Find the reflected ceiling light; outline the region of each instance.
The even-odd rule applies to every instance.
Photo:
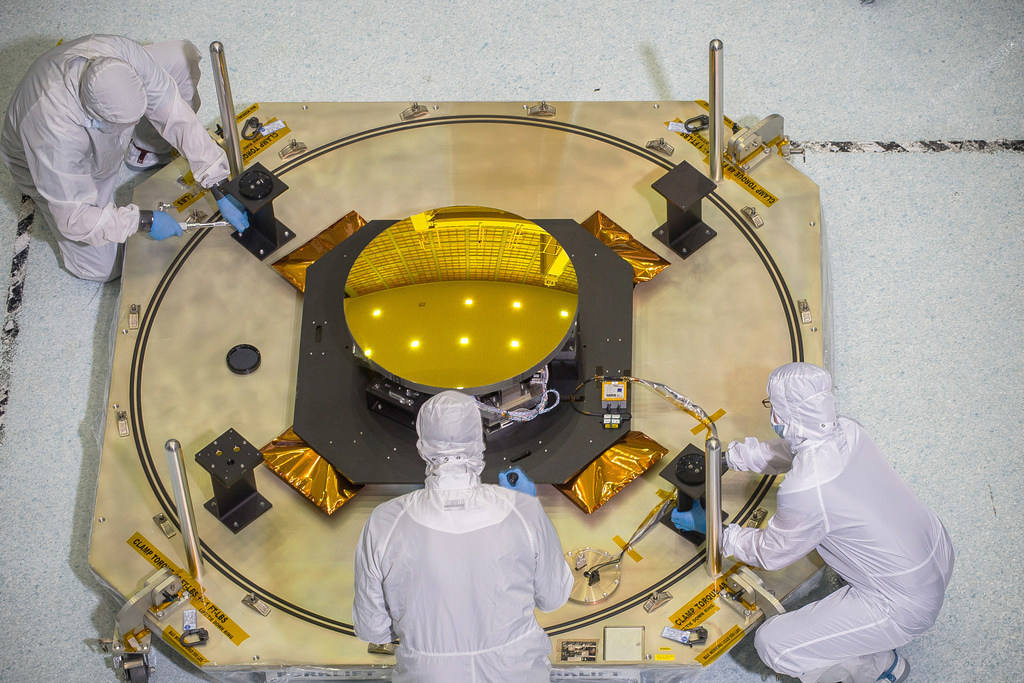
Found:
[[[417,340],[415,340],[411,342],[411,347],[413,348],[417,348],[419,345],[419,341]]]
[[[568,311],[562,310],[559,314],[563,317],[568,317],[569,314]]]
[[[511,346],[514,348],[518,348],[519,346],[519,342],[514,340],[511,342]]]
[[[372,350],[368,349],[366,351],[365,349],[364,355],[367,357],[371,357],[372,353]]]
[[[372,315],[374,316],[378,316],[381,314],[381,310],[379,309],[377,309],[373,311]]]
[[[466,305],[472,305],[473,301],[472,299],[466,299],[465,302]]]
[[[468,344],[469,343],[469,339],[466,337],[464,337],[460,339],[460,343],[464,345]]]
[[[521,303],[517,301],[513,303],[513,307],[515,308],[519,308],[521,307]]]

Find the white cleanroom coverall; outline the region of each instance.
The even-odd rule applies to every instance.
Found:
[[[938,616],[953,567],[954,553],[950,538],[937,516],[915,495],[887,461],[864,428],[854,420],[836,416],[830,376],[819,366],[794,362],[772,371],[767,388],[775,423],[784,425],[783,438],[761,443],[752,437],[730,444],[726,457],[730,468],[773,475],[787,473],[778,491],[777,511],[763,530],[730,525],[723,531],[723,553],[748,564],[770,570],[782,568],[814,550],[849,584],[822,600],[767,620],[756,632],[755,645],[763,661],[778,672],[801,678],[804,683],[845,681],[855,683],[874,681],[893,661],[892,649],[906,644],[932,626]]]
[[[67,270],[84,279],[107,281],[120,275],[118,245],[139,228],[139,208],[133,205],[118,207],[113,204],[114,189],[120,165],[135,125],[143,115],[158,133],[183,154],[189,162],[197,182],[208,187],[228,178],[228,164],[224,152],[213,142],[188,103],[182,100],[173,77],[139,44],[120,36],[94,35],[72,40],[45,53],[33,63],[11,98],[0,139],[0,156],[9,168],[16,186],[35,201],[37,209],[55,236]],[[103,82],[103,76],[127,71],[132,71],[119,88]],[[175,55],[175,50],[162,49],[163,55]],[[184,59],[185,50],[176,51]]]
[[[364,527],[356,551],[353,620],[357,637],[374,644],[398,640],[393,682],[440,683],[547,683],[550,673],[551,642],[534,617],[534,607],[547,613],[565,604],[574,583],[555,530],[536,497],[480,482],[484,447],[480,414],[472,398],[451,390],[427,400],[417,416],[418,450],[427,463],[426,487],[377,506]]]

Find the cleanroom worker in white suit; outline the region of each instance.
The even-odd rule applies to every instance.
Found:
[[[455,391],[444,391],[423,404],[416,421],[419,454],[427,462],[425,487],[382,504],[371,513],[356,548],[353,617],[356,637],[375,644],[399,640],[392,681],[424,683],[547,683],[550,673],[551,642],[536,620],[534,608],[549,612],[565,604],[574,583],[555,530],[535,496],[480,482],[484,445],[480,413],[473,398]]]
[[[155,167],[169,161],[171,144],[188,160],[197,183],[212,190],[221,212],[240,232],[248,227],[248,219],[238,203],[215,187],[229,176],[228,160],[195,115],[199,51],[186,40],[143,47],[126,37],[94,35],[72,40],[46,52],[33,63],[12,96],[0,136],[0,154],[19,189],[34,200],[36,209],[55,237],[66,269],[79,278],[104,282],[120,276],[123,243],[133,232],[146,231],[156,240],[183,234],[176,218],[163,211],[141,211],[135,204],[117,208],[113,203],[115,186],[122,158],[133,170]]]
[[[772,371],[767,384],[773,426],[781,438],[762,443],[752,437],[730,444],[726,456],[729,467],[772,475],[787,473],[778,491],[777,511],[763,530],[729,525],[722,536],[723,554],[768,571],[780,569],[815,550],[848,584],[822,600],[767,620],[756,632],[755,645],[762,660],[777,672],[800,678],[805,683],[856,683],[905,681],[909,671],[908,662],[894,651],[929,629],[938,616],[954,564],[954,551],[949,537],[938,517],[906,486],[859,422],[835,414],[831,380],[825,370],[807,363],[791,363]]]

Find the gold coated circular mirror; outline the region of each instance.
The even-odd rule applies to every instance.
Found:
[[[552,236],[536,224],[508,212],[482,207],[448,207],[420,213],[391,225],[368,244],[354,262],[346,282],[345,317],[358,348],[369,363],[406,384],[426,388],[458,388],[473,393],[492,390],[532,374],[562,348],[575,323],[578,291],[575,271],[569,255]]]

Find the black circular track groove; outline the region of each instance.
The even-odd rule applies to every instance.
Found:
[[[275,172],[280,176],[324,155],[354,144],[382,136],[425,127],[482,124],[520,125],[554,130],[592,139],[631,153],[666,170],[671,170],[675,165],[645,148],[617,137],[584,127],[550,120],[536,120],[519,117],[486,115],[465,115],[406,122],[371,129],[330,142],[278,167]],[[200,230],[191,238],[167,268],[145,310],[132,357],[130,373],[129,406],[134,438],[142,467],[152,489],[165,513],[181,529],[174,502],[158,475],[148,446],[141,402],[142,370],[152,325],[167,292],[185,262],[196,251],[211,229]],[[802,361],[804,357],[802,339],[795,306],[784,277],[765,245],[740,217],[737,211],[713,191],[708,198],[742,234],[762,262],[774,285],[785,315],[791,344],[792,361]],[[307,623],[346,635],[355,636],[351,624],[326,617],[288,601],[250,580],[219,556],[210,546],[203,542],[202,549],[207,563],[246,592],[255,592],[270,605]],[[702,549],[669,575],[629,597],[579,618],[548,626],[545,630],[551,637],[599,622],[640,605],[656,590],[665,590],[702,566],[706,552]],[[731,522],[743,524],[768,493],[776,477],[764,476]]]

